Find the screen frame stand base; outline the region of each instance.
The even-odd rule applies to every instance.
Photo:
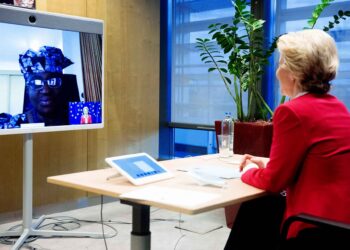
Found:
[[[19,237],[15,244],[12,246],[11,250],[18,250],[24,244],[28,237],[34,236],[41,237],[80,237],[101,238],[104,236],[100,233],[80,232],[65,231],[45,230],[36,229],[40,226],[40,224],[45,220],[45,216],[42,216],[33,223],[32,213],[33,209],[33,166],[33,141],[32,134],[31,133],[27,134],[24,134],[23,139],[23,218],[22,229],[18,231],[8,231],[0,233],[0,237]],[[110,237],[110,234],[105,234],[105,237]]]

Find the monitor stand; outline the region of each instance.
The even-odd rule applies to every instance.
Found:
[[[0,237],[19,237],[15,244],[12,248],[12,250],[18,250],[26,240],[29,236],[56,237],[83,237],[100,238],[104,236],[100,233],[75,232],[69,231],[65,231],[43,230],[37,229],[40,225],[45,219],[45,216],[42,216],[33,223],[32,218],[32,213],[33,205],[32,207],[33,171],[33,143],[32,134],[25,134],[23,138],[23,218],[22,229],[18,231],[9,231],[2,233],[0,233]],[[110,234],[105,234],[105,237],[110,237]]]

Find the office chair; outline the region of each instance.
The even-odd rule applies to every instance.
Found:
[[[281,235],[281,239],[280,250],[299,249],[330,249],[334,250],[339,249],[350,249],[350,224],[334,221],[311,215],[302,213],[297,215],[289,217],[284,223],[282,227]],[[316,226],[318,229],[313,228],[309,229],[309,232],[306,228],[303,235],[301,232],[296,238],[288,239],[287,238],[288,231],[290,227],[294,222],[301,222]]]

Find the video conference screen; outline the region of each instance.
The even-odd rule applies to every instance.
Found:
[[[82,129],[95,125],[103,125],[102,112],[103,105],[102,101],[103,97],[102,34],[46,28],[0,22],[0,27],[2,39],[0,39],[0,133],[7,134],[21,133],[22,130],[33,132],[45,132],[45,128],[51,131],[59,130]]]

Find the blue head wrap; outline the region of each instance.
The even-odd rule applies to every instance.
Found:
[[[62,70],[73,63],[72,61],[64,56],[61,49],[53,47],[48,46],[44,46],[39,49],[39,51],[37,52],[30,49],[23,54],[19,54],[19,61],[20,67],[25,79],[27,79],[30,74],[37,73],[47,72],[54,73],[62,73]]]

